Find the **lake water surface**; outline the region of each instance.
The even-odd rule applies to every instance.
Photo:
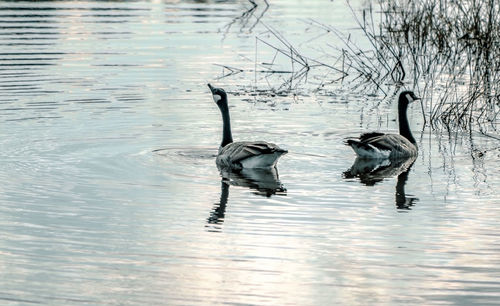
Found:
[[[317,44],[307,39],[323,34],[308,23],[309,17],[349,32],[356,26],[344,1],[273,1],[267,9],[262,1],[252,14],[245,14],[252,4],[242,1],[6,1],[0,2],[0,300],[2,304],[242,304],[295,305],[358,304],[496,304],[500,299],[500,165],[500,143],[494,138],[459,132],[445,133],[424,129],[420,105],[410,107],[409,116],[420,154],[408,171],[394,171],[375,175],[356,175],[353,152],[343,144],[343,138],[374,130],[397,131],[395,104],[376,104],[382,97],[361,95],[341,88],[327,95],[308,91],[298,95],[256,96],[249,88],[279,85],[279,77],[252,73],[255,62],[272,60],[274,51],[255,39],[273,40],[264,26],[275,28],[306,51],[319,53]],[[278,163],[278,172],[249,171],[238,174],[219,173],[214,161],[222,131],[220,114],[205,84],[209,82],[228,90],[234,140],[267,140],[290,150]],[[218,64],[249,71],[222,77],[229,72]],[[329,45],[341,45],[330,36]],[[367,4],[354,2],[355,9]]]

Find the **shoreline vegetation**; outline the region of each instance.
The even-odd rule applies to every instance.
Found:
[[[496,134],[500,116],[500,7],[499,1],[489,0],[450,1],[438,0],[411,1],[407,0],[378,0],[375,7],[371,6],[357,11],[351,7],[352,14],[369,47],[359,47],[351,38],[350,33],[343,33],[331,26],[312,20],[307,21],[308,25],[324,30],[326,35],[332,35],[342,43],[340,47],[327,46],[330,51],[319,59],[308,55],[294,47],[282,34],[260,21],[263,14],[255,17],[268,31],[256,37],[255,65],[253,71],[256,82],[257,74],[280,75],[276,84],[270,84],[267,77],[268,89],[253,89],[260,94],[277,95],[295,94],[299,84],[315,87],[315,91],[322,91],[331,86],[347,86],[355,90],[371,90],[371,94],[382,94],[386,97],[404,87],[411,88],[425,99],[422,106],[426,124],[434,128],[441,126],[450,129],[476,130],[500,140],[499,136],[491,135],[492,131]],[[273,49],[275,54],[271,61],[259,62],[257,58],[260,46]],[[220,65],[225,71],[223,77],[250,70]],[[289,63],[289,69],[279,68],[277,56],[285,58]],[[314,73],[323,73],[324,79],[310,75]],[[257,3],[252,1],[252,13],[256,11]],[[264,13],[270,5],[265,1]],[[246,11],[244,17],[249,18]]]
[[[356,63],[371,61],[373,66],[360,72],[367,82],[382,83],[390,78],[389,83],[393,86],[403,82],[413,86],[430,102],[424,106],[431,126],[441,123],[448,127],[459,127],[467,129],[476,127],[482,130],[488,126],[495,129],[499,119],[500,102],[500,10],[498,1],[488,0],[456,1],[452,2],[443,0],[401,1],[378,1],[380,13],[362,11],[362,19],[356,18],[358,24],[373,47],[372,53],[349,53],[350,58]],[[377,28],[373,21],[374,14],[380,14],[380,22]]]

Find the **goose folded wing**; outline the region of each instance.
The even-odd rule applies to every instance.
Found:
[[[366,141],[363,142],[370,145],[371,145],[381,150],[385,151],[389,151],[393,149],[394,147],[394,142],[389,138],[391,137],[386,137],[389,135],[382,134],[382,136],[374,137],[370,138]]]
[[[231,154],[233,162],[237,162],[251,157],[260,155],[265,154],[271,154],[275,152],[287,152],[281,149],[274,144],[265,142],[242,142],[240,143],[234,143],[235,147],[233,153]]]
[[[373,138],[378,138],[385,135],[384,133],[376,132],[371,132],[369,133],[365,133],[360,135],[359,140],[362,142],[370,142],[368,141],[375,139]]]
[[[403,150],[403,146],[408,142],[404,137],[396,134],[382,134],[382,136],[370,138],[370,139],[366,142],[375,147],[382,150],[399,151]]]

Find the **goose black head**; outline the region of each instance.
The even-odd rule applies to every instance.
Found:
[[[218,88],[214,87],[210,84],[208,84],[208,86],[210,89],[212,93],[214,101],[219,107],[225,103],[227,104],[227,95],[225,91],[221,88]]]
[[[409,104],[415,101],[421,99],[415,95],[413,91],[402,91],[399,97],[399,101],[404,103]]]

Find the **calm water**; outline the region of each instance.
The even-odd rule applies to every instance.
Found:
[[[0,300],[2,304],[265,304],[274,305],[369,304],[496,304],[500,299],[500,216],[499,141],[478,135],[434,132],[422,126],[421,106],[415,105],[408,111],[421,153],[407,173],[397,169],[376,175],[356,175],[353,152],[342,143],[345,137],[376,129],[396,131],[394,104],[377,104],[380,97],[365,97],[340,89],[327,96],[307,91],[302,95],[282,97],[256,96],[247,88],[275,86],[281,76],[254,75],[253,64],[272,60],[274,52],[254,37],[275,43],[263,25],[274,27],[307,53],[318,54],[321,43],[307,39],[325,34],[307,24],[309,18],[347,30],[355,26],[343,1],[273,1],[267,12],[262,2],[251,15],[244,12],[252,6],[246,1],[162,1],[140,2],[4,1],[0,3],[0,240]],[[278,172],[248,171],[240,174],[218,173],[214,160],[221,133],[221,118],[206,86],[207,81],[228,89],[235,140],[268,140],[290,150],[278,163]],[[217,65],[235,67],[247,71],[223,78],[228,71]],[[341,44],[328,35],[329,45]],[[255,22],[260,15],[264,24]]]

